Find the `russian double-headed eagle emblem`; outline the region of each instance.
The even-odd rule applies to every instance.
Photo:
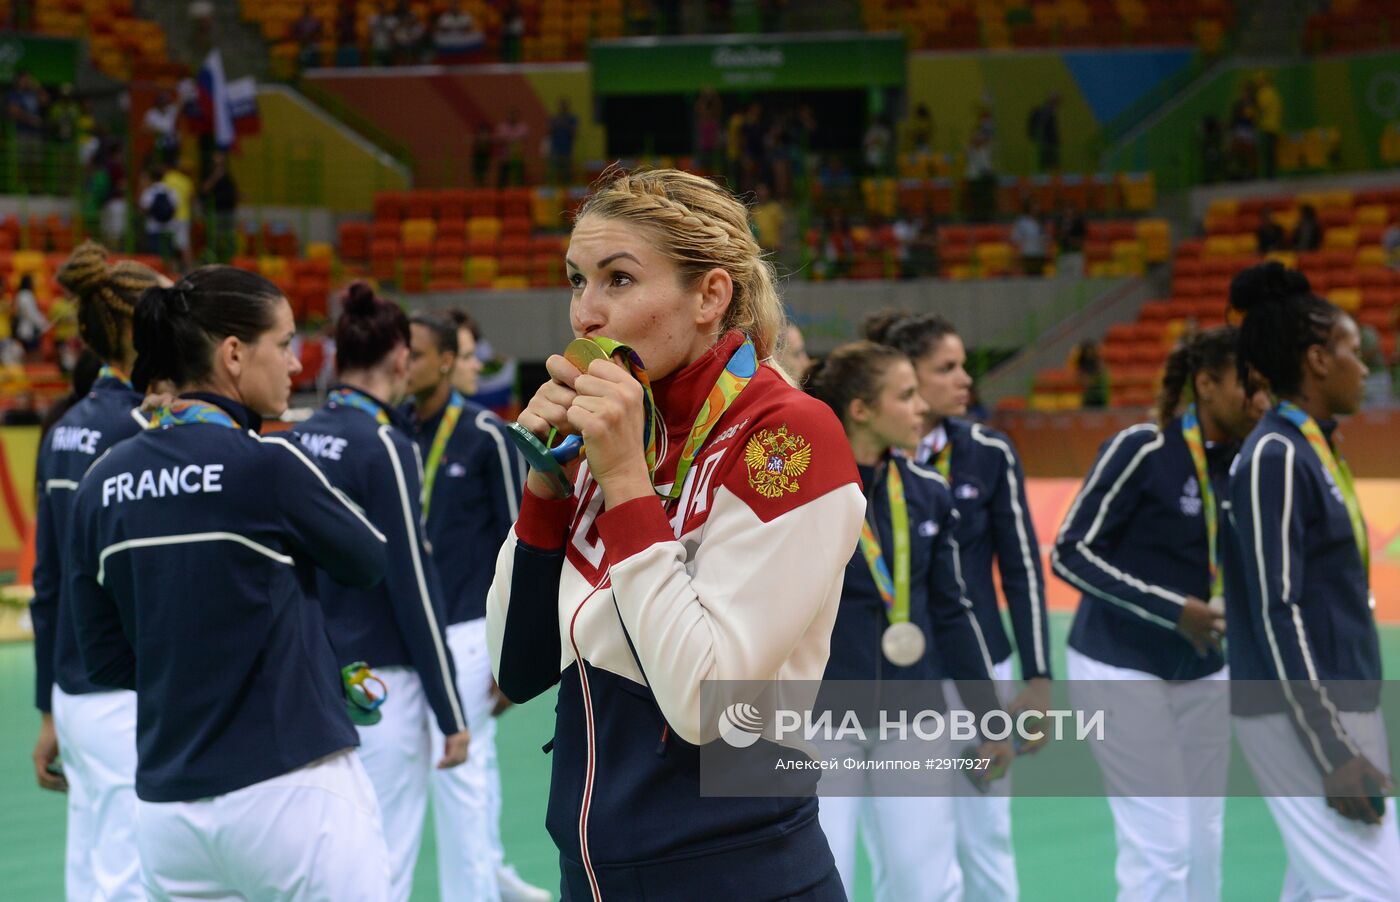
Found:
[[[748,468],[750,485],[764,498],[778,499],[788,492],[799,491],[798,478],[808,469],[811,459],[811,445],[800,435],[790,433],[784,424],[775,431],[764,429],[750,437],[745,449],[745,463]]]

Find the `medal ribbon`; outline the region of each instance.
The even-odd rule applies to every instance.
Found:
[[[204,424],[217,425],[237,429],[238,425],[228,414],[214,404],[198,400],[188,399],[179,399],[160,409],[150,420],[147,428],[154,429],[183,425]]]
[[[894,541],[894,574],[892,578],[878,538],[868,518],[863,521],[859,545],[886,608],[888,620],[892,624],[909,622],[910,598],[910,547],[908,511],[901,477],[896,461],[890,460],[887,464],[887,488],[891,512],[891,522]]]
[[[1343,458],[1335,454],[1320,428],[1313,419],[1296,405],[1287,401],[1280,401],[1275,409],[1278,414],[1297,427],[1308,441],[1312,449],[1340,491],[1350,519],[1355,541],[1369,582],[1370,566],[1369,541],[1366,526],[1350,469]]]
[[[944,447],[934,454],[931,461],[936,469],[944,479],[947,482],[951,485],[951,480],[950,473],[951,467],[952,445],[950,440],[945,442]]]
[[[99,370],[96,378],[99,380],[106,378],[114,379],[118,381],[128,389],[132,389],[133,387],[128,377],[109,365],[104,364]]]
[[[371,415],[379,425],[388,425],[392,422],[382,407],[361,393],[351,389],[338,389],[331,392],[328,398],[328,404],[333,407],[342,406],[355,408]]]
[[[756,373],[757,359],[753,342],[748,338],[733,353],[702,405],[681,452],[672,486],[662,497],[673,500],[680,496],[688,473],[708,436]],[[660,431],[664,426],[656,409],[651,385],[639,356],[630,347],[610,339],[594,338],[594,342],[610,356],[620,350],[625,352],[631,373],[642,384],[644,399],[646,459],[649,470],[654,474],[658,465],[658,445]]]
[[[1183,436],[1194,465],[1201,494],[1207,535],[1210,577],[1210,590],[1212,598],[1223,597],[1224,591],[1218,535],[1217,507],[1212,484],[1210,479],[1203,435],[1198,416],[1197,406],[1193,400],[1188,406],[1183,416],[1182,427]]]
[[[453,389],[447,406],[444,411],[430,447],[428,458],[425,467],[425,473],[421,496],[424,520],[427,518],[435,480],[446,446],[455,429],[465,404],[465,398],[457,391]]]

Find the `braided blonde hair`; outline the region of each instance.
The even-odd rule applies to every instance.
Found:
[[[129,351],[129,334],[136,302],[145,290],[159,284],[160,275],[149,266],[125,259],[109,264],[107,249],[91,241],[85,241],[74,250],[58,271],[57,280],[78,302],[79,332],[84,342],[107,363],[120,363]]]
[[[599,179],[599,186],[580,208],[574,221],[590,216],[629,222],[645,228],[654,236],[657,249],[679,266],[683,278],[693,282],[717,267],[729,272],[734,292],[720,325],[721,333],[737,328],[753,341],[758,358],[783,373],[773,356],[787,319],[776,288],[776,275],[753,236],[747,207],[727,190],[709,179],[675,169],[625,171],[612,168]]]

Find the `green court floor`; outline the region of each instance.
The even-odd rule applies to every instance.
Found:
[[[30,758],[38,720],[31,706],[33,671],[29,644],[0,645],[0,783],[0,898],[17,902],[45,902],[62,898],[64,823],[62,798],[36,788]],[[1026,902],[1111,899],[1114,895],[1112,821],[1104,798],[1058,799],[1034,798],[1014,800],[1013,824],[1022,897]],[[557,889],[556,854],[543,826],[550,760],[540,750],[552,733],[553,703],[547,697],[508,712],[499,723],[498,746],[504,793],[502,832],[507,857],[528,880]],[[1283,869],[1282,845],[1261,799],[1231,799],[1227,805],[1224,870],[1226,900],[1278,899]],[[430,817],[416,874],[414,900],[437,900],[436,866]],[[1382,629],[1387,662],[1400,661],[1400,626]],[[1059,668],[1063,672],[1063,641],[1069,618],[1059,615],[1052,617]],[[868,871],[862,861],[860,882],[868,887]],[[870,899],[868,888],[857,895],[858,900]]]

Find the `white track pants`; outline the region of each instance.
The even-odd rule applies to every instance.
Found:
[[[1387,799],[1387,809],[1380,825],[1373,826],[1345,819],[1326,805],[1320,772],[1303,748],[1289,715],[1276,714],[1256,717],[1234,717],[1235,735],[1266,800],[1283,840],[1288,860],[1281,898],[1287,902],[1322,900],[1341,902],[1365,902],[1400,899],[1400,835],[1395,797]],[[1389,749],[1384,723],[1379,713],[1340,712],[1341,725],[1369,760],[1383,771],[1389,770]],[[1312,785],[1313,793],[1305,796],[1290,795],[1303,785]]]
[[[1067,659],[1072,704],[1077,708],[1105,711],[1104,741],[1093,743],[1093,752],[1102,771],[1115,824],[1117,847],[1116,874],[1121,902],[1209,902],[1220,898],[1224,801],[1229,761],[1230,725],[1227,669],[1195,681],[1169,682],[1143,672],[1108,665],[1069,649]],[[1173,791],[1169,797],[1126,796],[1126,787],[1141,786],[1143,765],[1156,769],[1153,782]],[[1113,693],[1113,681],[1136,681],[1131,691]]]
[[[388,849],[391,891],[388,899],[405,902],[409,899],[421,843],[430,772],[442,750],[441,745],[432,748],[429,729],[433,718],[417,671],[408,667],[386,667],[374,670],[387,687],[387,699],[380,709],[383,716],[379,724],[357,727],[361,742],[359,754],[378,799]]]
[[[819,820],[829,844],[848,897],[855,898],[856,841],[858,829],[871,862],[875,902],[954,902],[962,898],[962,881],[957,860],[954,830],[954,798],[949,784],[940,795],[908,797],[868,797],[821,796],[819,800]],[[857,742],[836,742],[822,745],[823,758],[867,757],[867,750]],[[950,757],[957,754],[953,743],[945,737],[928,745],[929,757]],[[937,775],[946,784],[963,778],[951,770]],[[934,772],[921,772],[920,781],[932,780]],[[869,757],[879,757],[878,745]],[[901,758],[907,749],[896,753]]]
[[[69,790],[67,796],[66,898],[82,902],[97,899],[119,902],[144,899],[135,831],[136,798],[134,784],[136,765],[136,693],[124,690],[70,696],[55,685],[52,697],[52,713]]]
[[[296,770],[226,794],[190,802],[155,803],[142,801],[137,804],[137,835],[145,886],[151,900],[244,899],[262,902],[316,900],[343,902],[382,902],[389,894],[388,856],[374,790],[355,752],[346,750]]]
[[[496,757],[491,665],[486,643],[485,618],[448,626],[446,635],[455,663],[459,695],[464,706],[471,738],[468,762],[456,768],[431,772],[441,902],[474,902],[498,899],[497,873],[503,858],[499,829],[501,801],[500,780]],[[431,729],[434,748],[440,748],[444,739],[434,724]]]
[[[1006,776],[993,782],[987,794],[980,793],[965,780],[956,781],[955,809],[957,854],[963,877],[965,902],[1014,902],[1018,898],[1019,888],[1012,839],[1010,796],[1013,767]],[[1018,691],[1013,675],[1012,661],[1009,657],[995,665],[994,673],[1002,703],[1009,703]],[[964,708],[953,680],[946,680],[943,685],[950,709]]]

